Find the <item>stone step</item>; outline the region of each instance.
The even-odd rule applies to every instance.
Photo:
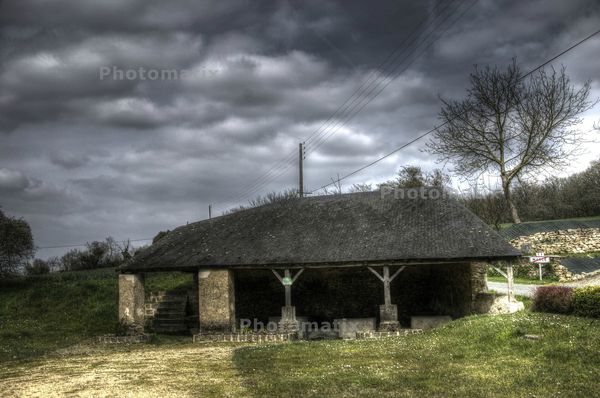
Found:
[[[185,320],[182,318],[156,318],[153,320],[153,324],[185,324]]]
[[[158,312],[154,314],[154,319],[184,319],[185,317],[185,313],[180,311],[181,312]]]
[[[180,299],[165,299],[158,301],[158,304],[184,304],[188,301],[186,298],[182,298]]]
[[[188,333],[188,330],[185,325],[180,325],[182,326],[177,325],[179,326],[157,326],[153,327],[153,331],[157,333]]]

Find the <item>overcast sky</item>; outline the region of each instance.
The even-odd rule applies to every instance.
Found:
[[[506,65],[515,57],[525,72],[600,28],[600,3],[596,0],[365,1],[145,0],[0,0],[0,205],[7,214],[24,218],[32,225],[36,246],[75,244],[112,236],[120,240],[152,237],[159,231],[207,217],[208,203],[213,203],[215,214],[257,195],[297,186],[297,144],[315,133],[308,142],[305,177],[307,190],[312,190],[371,161],[436,126],[441,97],[463,98],[473,65]],[[575,85],[592,80],[592,97],[600,97],[600,35],[553,63],[565,66]],[[424,139],[344,182],[344,188],[356,182],[380,182],[391,178],[401,165],[416,164],[428,170],[441,165],[423,151]],[[599,146],[589,146],[590,152],[563,174],[581,171],[600,153]],[[599,106],[587,113],[580,128],[588,132],[600,116]],[[39,257],[63,253],[65,249],[38,250]],[[269,170],[265,183],[250,191],[253,182]]]

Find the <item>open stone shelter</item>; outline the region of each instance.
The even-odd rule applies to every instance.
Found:
[[[429,189],[416,195],[400,195],[396,192],[370,192],[296,198],[244,210],[178,227],[138,254],[119,270],[119,319],[126,324],[148,325],[147,303],[149,299],[144,290],[144,274],[176,271],[194,274],[194,290],[188,298],[188,318],[193,320],[189,328],[199,336],[207,336],[252,333],[246,328],[257,323],[276,322],[275,334],[302,333],[301,321],[339,325],[353,325],[355,331],[395,332],[411,327],[419,327],[419,319],[454,318],[481,311],[478,301],[486,291],[486,272],[489,265],[501,262],[511,271],[510,263],[520,257],[520,253],[454,198]]]

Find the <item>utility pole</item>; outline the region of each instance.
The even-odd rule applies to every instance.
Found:
[[[304,154],[304,143],[299,143],[299,196],[302,197],[304,196],[303,166]]]
[[[209,204],[208,209],[208,214],[210,220],[212,217],[212,206],[213,205]]]

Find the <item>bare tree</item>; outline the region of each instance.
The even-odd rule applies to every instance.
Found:
[[[500,175],[503,193],[513,221],[518,224],[521,220],[511,195],[511,185],[518,178],[544,168],[558,168],[564,165],[576,155],[583,140],[583,132],[571,128],[581,122],[580,114],[594,105],[588,99],[590,88],[589,82],[576,89],[571,83],[563,67],[559,70],[552,69],[548,72],[543,69],[525,78],[514,61],[505,71],[488,67],[481,69],[476,67],[470,78],[471,86],[467,91],[467,98],[461,101],[444,100],[440,115],[444,125],[436,131],[432,140],[427,144],[429,152],[438,155],[441,161],[450,161],[455,167],[454,172],[466,178],[474,178],[487,171]]]
[[[356,183],[358,184],[354,184],[349,188],[348,192],[350,193],[365,192],[369,192],[373,191],[372,185],[371,184],[363,183]]]

